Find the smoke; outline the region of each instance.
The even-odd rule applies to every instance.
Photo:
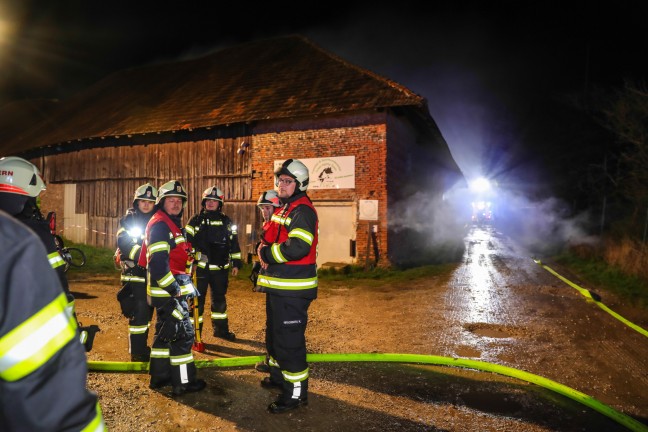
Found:
[[[499,232],[509,237],[531,255],[542,256],[557,254],[569,246],[586,244],[593,245],[599,241],[597,236],[590,233],[596,228],[593,216],[587,212],[572,214],[570,206],[559,198],[551,197],[536,199],[529,198],[516,191],[497,189],[488,197],[492,202],[493,220],[478,222],[472,220],[472,201],[481,198],[463,186],[458,186],[441,196],[424,192],[433,188],[425,188],[409,197],[396,203],[390,212],[389,229],[395,235],[399,250],[394,252],[392,258],[397,263],[404,266],[456,261],[460,260],[464,249],[464,239],[469,230],[476,225],[490,226]]]
[[[558,253],[568,246],[586,244],[591,246],[599,242],[598,236],[591,234],[595,227],[593,215],[587,211],[573,214],[569,205],[559,198],[551,197],[534,201],[513,193],[502,193],[498,201],[500,205],[495,225],[519,244],[534,254],[546,255]]]

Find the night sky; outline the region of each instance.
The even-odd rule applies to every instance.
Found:
[[[350,2],[343,7],[322,3],[294,2],[279,9],[276,3],[174,2],[174,7],[150,1],[23,1],[1,1],[0,12],[4,33],[0,47],[0,103],[27,98],[62,99],[120,69],[202,55],[226,46],[266,37],[298,33],[351,62],[399,82],[427,99],[431,113],[465,175],[470,178],[481,174],[500,177],[504,181],[539,181],[541,161],[551,160],[564,143],[551,135],[563,135],[561,123],[571,124],[564,100],[584,95],[598,87],[622,87],[624,79],[645,80],[648,70],[648,5],[641,1],[517,2],[456,1],[452,2]]]

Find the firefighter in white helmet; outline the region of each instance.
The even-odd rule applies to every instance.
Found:
[[[258,250],[260,244],[263,243],[269,244],[265,238],[265,233],[269,227],[272,215],[279,206],[280,208],[279,198],[277,192],[273,190],[269,190],[262,193],[257,202],[257,206],[261,214],[263,224],[258,236],[259,240],[256,245],[255,250]],[[257,260],[253,266],[251,273],[249,277],[253,285],[253,291],[258,292],[265,292],[264,287],[257,285],[258,276],[261,270],[261,263]],[[269,362],[270,358],[267,353],[265,359],[255,365],[255,369],[261,372],[270,372]],[[270,344],[268,331],[266,331],[266,352]],[[266,296],[266,318],[269,318],[267,295]],[[267,330],[267,322],[266,329]]]
[[[121,270],[121,282],[122,286],[117,296],[122,312],[129,320],[128,330],[129,336],[129,352],[131,356],[131,361],[148,362],[150,357],[150,349],[148,345],[149,328],[153,313],[153,307],[147,303],[146,286],[146,269],[138,265],[145,230],[148,222],[154,214],[154,208],[157,197],[157,188],[147,183],[138,187],[134,194],[131,208],[127,209],[125,216],[120,219],[117,234],[117,253]]]
[[[228,286],[229,268],[235,277],[241,267],[241,253],[238,238],[237,227],[227,215],[222,212],[224,201],[224,192],[215,186],[210,186],[202,193],[201,211],[190,219],[186,227],[187,237],[199,255],[196,271],[198,290],[200,294],[198,298],[199,328],[202,333],[204,307],[208,286],[211,293],[211,319],[214,336],[231,341],[235,340],[235,334],[230,331],[226,297]]]
[[[159,187],[156,203],[156,211],[147,224],[144,242],[139,260],[139,265],[147,268],[147,295],[151,303],[156,309],[156,330],[151,351],[149,371],[151,376],[149,388],[156,389],[171,385],[173,395],[177,396],[202,390],[206,387],[206,381],[197,378],[197,371],[192,353],[194,330],[190,320],[189,305],[197,293],[191,281],[191,267],[193,262],[192,247],[186,240],[182,227],[182,214],[187,202],[187,194],[182,183],[176,180],[172,180]]]
[[[0,311],[0,391],[2,402],[0,406],[0,428],[4,431],[103,431],[105,427],[97,395],[86,388],[87,374],[87,364],[84,349],[78,341],[77,324],[67,308],[67,298],[54,271],[48,262],[46,249],[34,232],[5,212],[0,210],[0,236],[4,250],[0,257]],[[16,186],[23,191],[30,191],[22,187]],[[6,191],[7,183],[1,183]],[[6,171],[6,165],[0,172]]]
[[[308,168],[299,160],[287,159],[275,173],[275,182],[281,206],[275,210],[264,236],[265,241],[259,245],[258,254],[262,268],[256,283],[267,292],[267,332],[270,375],[261,381],[263,388],[280,388],[281,394],[267,409],[272,413],[282,413],[308,403],[308,388],[309,368],[306,359],[306,347],[305,334],[310,303],[317,297],[318,284],[316,259],[318,239],[318,219],[316,210],[306,193],[309,181]]]
[[[46,186],[37,167],[30,162],[22,158],[14,156],[0,158],[0,210],[4,210],[36,233],[45,247],[50,264],[56,271],[59,281],[68,301],[68,306],[76,320],[74,297],[70,291],[65,271],[65,263],[56,244],[54,237],[47,222],[42,215],[39,202],[41,192],[46,191]],[[86,351],[91,351],[95,335],[99,328],[94,325],[80,328],[79,340],[84,344]]]

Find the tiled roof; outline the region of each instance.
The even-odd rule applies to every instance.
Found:
[[[70,99],[63,101],[48,119],[15,139],[0,143],[0,155],[10,149],[27,149],[90,138],[185,130],[261,120],[308,117],[387,107],[409,106],[420,109],[424,116],[429,116],[425,99],[397,83],[354,65],[320,48],[301,36],[287,36],[252,42],[224,49],[203,57],[189,60],[123,70],[110,75]]]

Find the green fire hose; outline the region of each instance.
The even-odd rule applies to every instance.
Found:
[[[383,353],[356,354],[307,354],[307,362],[385,362],[426,364],[466,368],[495,373],[515,378],[535,384],[570,398],[593,409],[635,432],[648,432],[648,427],[633,418],[622,413],[581,392],[546,378],[516,369],[487,362],[466,359],[427,355]],[[148,363],[136,362],[120,362],[88,361],[89,370],[100,372],[140,372],[148,370]],[[264,359],[264,356],[247,356],[245,357],[223,358],[211,360],[195,360],[197,368],[250,366]]]

